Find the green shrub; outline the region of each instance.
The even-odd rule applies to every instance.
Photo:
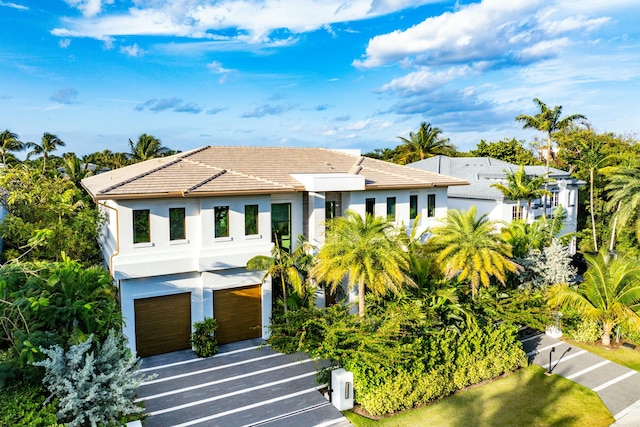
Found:
[[[57,400],[45,404],[46,393],[42,386],[18,384],[2,390],[0,394],[0,425],[5,426],[16,426],[20,425],[24,426],[41,427],[58,426],[56,417],[57,405]]]
[[[217,340],[215,334],[218,326],[215,318],[205,318],[204,320],[194,323],[194,331],[191,335],[190,342],[194,349],[194,350],[199,357],[210,357],[217,353]]]
[[[566,331],[565,332],[569,337],[574,339],[579,342],[587,343],[591,343],[596,341],[601,338],[602,334],[602,328],[597,321],[584,319],[573,328]]]
[[[40,349],[48,358],[35,364],[45,368],[44,383],[52,396],[58,400],[57,420],[71,427],[117,424],[123,416],[140,413],[144,410],[132,402],[143,379],[142,374],[138,372],[139,363],[124,346],[123,339],[111,330],[104,343],[93,346],[93,335],[84,343],[72,346],[66,353],[61,346],[54,346],[47,349]]]

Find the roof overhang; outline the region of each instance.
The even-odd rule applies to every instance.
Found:
[[[344,173],[320,173],[318,174],[291,174],[291,176],[303,185],[306,191],[324,192],[333,191],[360,191],[365,190],[365,177],[361,175],[357,175]]]

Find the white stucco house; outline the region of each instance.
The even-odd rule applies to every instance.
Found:
[[[505,199],[503,194],[491,185],[497,182],[505,183],[507,174],[517,172],[521,166],[497,159],[486,157],[464,157],[456,158],[439,155],[407,165],[412,168],[429,171],[463,179],[470,183],[466,186],[451,186],[448,190],[448,206],[452,209],[468,209],[475,205],[479,214],[487,214],[489,219],[510,222],[518,217],[517,201]],[[545,200],[536,200],[532,202],[531,209],[527,212],[527,201],[521,201],[520,215],[530,222],[543,215],[551,216],[557,206],[562,206],[566,215],[561,235],[575,232],[577,228],[578,200],[578,189],[587,183],[571,177],[570,173],[550,167],[549,177],[552,181],[546,188],[553,194]],[[525,172],[530,176],[546,176],[546,166],[525,166]],[[572,238],[569,247],[571,254],[576,252],[576,239]]]
[[[272,304],[271,281],[262,282],[263,273],[245,269],[247,261],[257,255],[270,255],[274,233],[284,246],[293,245],[300,233],[316,246],[322,245],[326,220],[347,210],[389,217],[409,229],[416,220],[422,230],[446,215],[448,186],[467,184],[464,180],[392,164],[362,156],[357,152],[310,148],[232,147],[207,146],[168,157],[154,159],[83,179],[82,184],[100,207],[106,219],[99,242],[119,293],[124,320],[123,330],[135,355],[146,356],[189,348],[189,338],[193,323],[214,316],[218,322],[218,342],[225,343],[267,336]]]

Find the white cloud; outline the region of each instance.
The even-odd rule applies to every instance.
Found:
[[[612,19],[609,17],[603,17],[590,19],[582,15],[572,16],[557,21],[543,22],[542,28],[548,33],[554,35],[570,31],[581,29],[588,31],[594,31],[607,23]]]
[[[134,43],[133,45],[129,46],[123,46],[120,48],[120,52],[132,57],[141,57],[144,55],[145,51],[136,44]]]
[[[221,74],[226,73],[232,72],[234,70],[224,68],[220,62],[215,60],[210,63],[207,66],[212,72]]]
[[[81,11],[85,17],[92,17],[98,15],[102,10],[103,5],[112,4],[114,0],[64,0],[72,7],[74,7]]]
[[[10,2],[0,1],[0,6],[8,7],[19,10],[25,11],[30,10],[29,7]]]
[[[390,82],[382,86],[378,91],[381,92],[391,91],[400,92],[407,95],[415,94],[428,89],[434,89],[457,78],[466,76],[471,71],[471,67],[464,65],[465,66],[454,67],[444,70],[434,72],[428,67],[423,67],[417,71],[408,74],[402,77],[394,79]]]
[[[60,47],[64,49],[69,47],[71,43],[71,40],[67,38],[65,39],[60,39],[58,43]]]

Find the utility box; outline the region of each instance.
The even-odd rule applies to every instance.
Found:
[[[352,409],[354,405],[353,402],[353,373],[341,368],[332,371],[331,376],[331,402],[339,411],[343,411]]]

